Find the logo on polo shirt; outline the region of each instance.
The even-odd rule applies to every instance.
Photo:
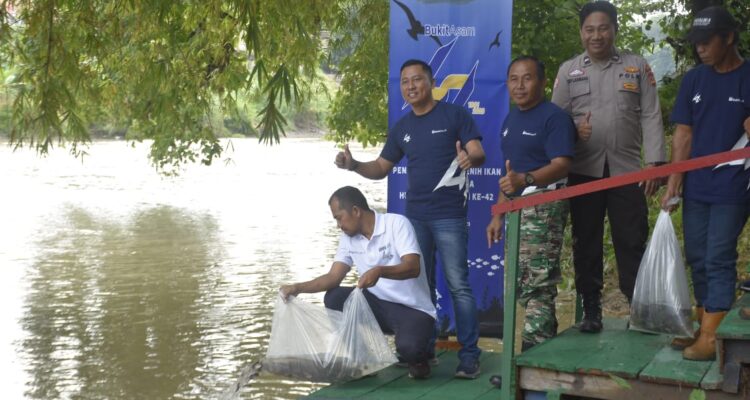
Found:
[[[507,128],[502,132],[502,136],[505,137],[507,136],[508,132],[508,128]]]
[[[701,100],[701,95],[702,94],[698,93],[692,98],[692,101],[696,104],[698,104]]]
[[[744,100],[743,100],[739,98],[735,98],[731,96],[728,99],[729,103],[730,102],[744,103]]]
[[[522,132],[522,135],[529,136],[536,136],[537,134],[538,133],[528,132],[524,130]]]
[[[407,143],[410,142],[411,139],[409,134],[408,133],[404,136],[403,141]]]
[[[389,243],[384,246],[382,246],[378,248],[378,252],[381,253],[381,259],[389,259],[393,257],[391,250],[391,244]]]
[[[443,129],[437,130],[434,129],[432,130],[431,131],[432,134],[441,133],[446,133],[447,131],[447,129]]]

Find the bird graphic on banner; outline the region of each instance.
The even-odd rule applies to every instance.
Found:
[[[496,35],[494,40],[490,43],[488,50],[489,51],[491,50],[493,46],[499,48],[500,46],[500,36],[502,32],[502,30],[500,30]]]
[[[407,32],[411,38],[418,41],[418,35],[425,35],[425,29],[421,22],[417,20],[412,11],[403,3],[397,0],[393,0],[398,6],[402,8],[406,15],[409,21],[410,27]],[[433,39],[439,46],[443,46],[440,40],[437,36],[431,35],[429,37]]]

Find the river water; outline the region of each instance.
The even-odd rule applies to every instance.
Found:
[[[4,189],[0,197],[0,362],[0,385],[5,399],[216,399],[237,379],[242,368],[263,357],[270,332],[270,324],[278,287],[283,283],[310,279],[328,270],[339,234],[326,203],[333,190],[347,184],[360,187],[376,209],[385,210],[386,181],[369,181],[334,167],[335,145],[316,139],[285,139],[281,145],[269,147],[243,139],[223,143],[231,148],[231,160],[209,167],[188,165],[176,179],[160,176],[147,161],[147,145],[130,146],[122,141],[94,142],[83,160],[72,158],[65,149],[56,149],[43,158],[28,150],[15,151],[0,144],[0,168]],[[261,375],[241,392],[242,399],[293,399],[310,392],[319,386]],[[377,156],[377,149],[353,148],[356,155],[366,160]],[[322,295],[305,295],[310,302],[321,303]]]

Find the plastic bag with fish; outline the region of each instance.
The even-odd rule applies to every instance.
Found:
[[[693,334],[693,325],[691,319],[691,305],[687,278],[680,246],[668,212],[661,211],[654,228],[654,232],[643,256],[636,281],[631,307],[630,329],[648,332],[669,334],[690,338]]]
[[[378,324],[361,289],[354,289],[346,301],[342,312],[307,303],[292,295],[285,303],[280,296],[276,303],[269,346],[263,365],[263,370],[269,372],[293,378],[319,382],[341,382],[359,378],[375,372],[397,362],[396,358]]]

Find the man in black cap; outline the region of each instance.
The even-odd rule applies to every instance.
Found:
[[[671,175],[662,202],[663,208],[673,210],[668,200],[683,194],[683,223],[686,260],[691,267],[697,310],[701,325],[697,339],[673,342],[673,347],[685,346],[682,357],[693,360],[710,360],[715,358],[716,329],[735,300],[737,248],[738,239],[750,213],[750,170],[743,159],[689,172]],[[741,57],[738,50],[738,26],[731,14],[722,7],[713,6],[697,13],[687,36],[702,63],[689,71],[682,80],[671,118],[677,126],[673,137],[672,162],[680,161],[726,151],[747,146],[750,129],[750,63]]]

